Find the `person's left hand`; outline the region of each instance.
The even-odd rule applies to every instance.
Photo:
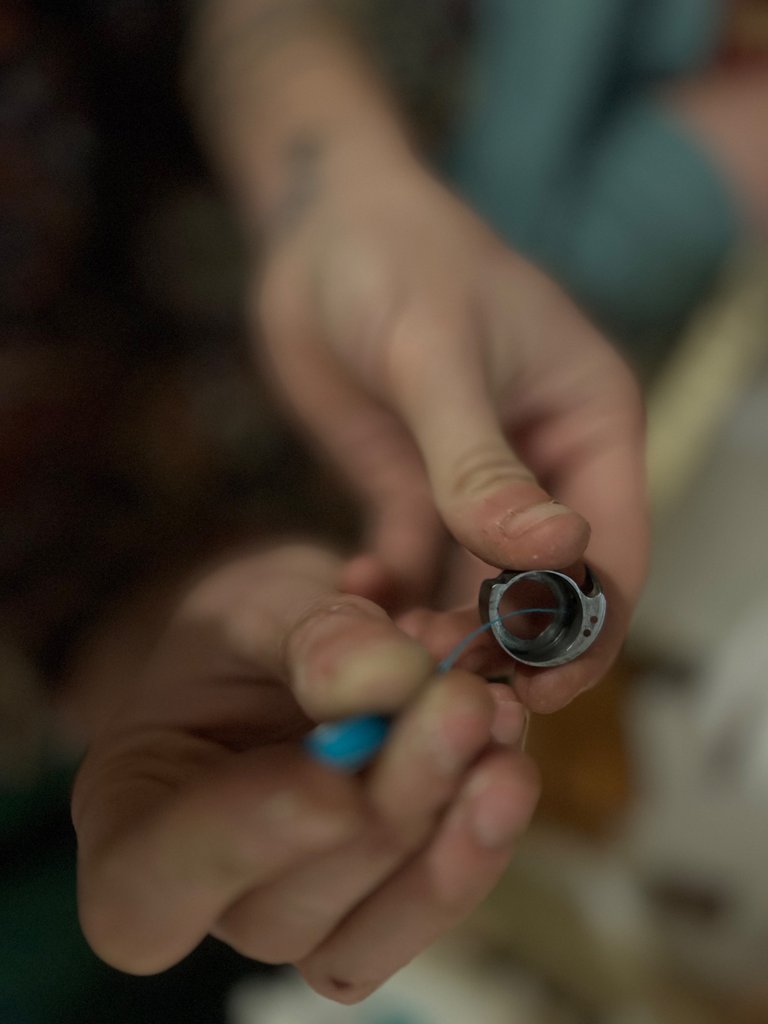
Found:
[[[521,665],[517,673],[518,694],[533,712],[555,712],[604,675],[621,647],[645,572],[647,553],[642,407],[635,381],[622,359],[552,280],[504,244],[419,161],[366,140],[317,158],[299,209],[265,242],[254,290],[262,345],[281,387],[312,439],[336,461],[369,509],[370,531],[365,551],[346,568],[344,588],[392,608],[427,601],[438,574],[446,565],[443,523],[458,544],[486,565],[484,577],[506,568],[579,571],[584,559],[600,578],[609,603],[605,627],[588,654],[564,667],[536,669]],[[476,594],[476,581],[453,592],[462,603]],[[476,602],[469,618],[476,624]]]
[[[76,781],[72,810],[79,841],[79,906],[84,932],[97,953],[118,968],[143,975],[175,965],[210,932],[246,955],[265,962],[293,962],[316,991],[343,1002],[357,1002],[477,905],[498,879],[533,811],[539,787],[533,765],[520,750],[524,713],[505,687],[494,687],[460,669],[433,679],[431,655],[368,600],[340,593],[335,584],[343,569],[335,558],[311,548],[288,548],[234,561],[199,583],[182,603],[139,677],[94,740]],[[379,759],[363,775],[346,777],[309,759],[301,740],[313,722],[371,711],[399,714]]]

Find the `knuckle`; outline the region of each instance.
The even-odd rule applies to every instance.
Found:
[[[508,450],[494,445],[480,444],[469,448],[456,457],[453,463],[450,484],[450,496],[456,499],[475,499],[492,493],[507,485],[517,483],[535,483],[534,477],[526,468],[516,461]]]

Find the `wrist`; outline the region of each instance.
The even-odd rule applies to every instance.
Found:
[[[401,173],[417,159],[409,136],[392,111],[382,104],[358,95],[353,104],[340,108],[330,97],[322,109],[304,113],[298,105],[295,112],[273,120],[268,126],[256,116],[240,121],[228,147],[220,153],[225,160],[225,170],[248,231],[260,237],[279,235],[295,223],[300,215],[321,198],[346,193],[360,185]]]
[[[407,132],[389,96],[343,26],[332,21],[326,4],[301,2],[287,5],[284,0],[278,5],[262,4],[262,19],[272,10],[279,18],[271,33],[247,31],[233,45],[223,46],[221,32],[205,36],[198,73],[198,108],[205,112],[201,120],[207,142],[233,190],[250,230],[260,233],[282,219],[281,212],[315,193],[413,158]],[[248,6],[247,0],[238,0],[241,11]]]
[[[262,186],[253,188],[245,195],[243,208],[247,223],[251,225],[263,241],[269,242],[284,236],[319,202],[343,202],[349,204],[353,196],[362,190],[369,194],[376,191],[379,182],[390,183],[402,175],[410,174],[417,165],[417,159],[405,135],[389,132],[385,126],[367,125],[358,131],[352,126],[297,134],[287,141],[279,159],[273,163],[271,181],[261,178]],[[257,182],[256,173],[249,180]]]

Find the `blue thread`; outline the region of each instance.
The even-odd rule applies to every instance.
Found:
[[[513,611],[497,617],[473,631],[463,638],[449,654],[438,663],[436,671],[442,673],[449,671],[471,643],[482,634],[508,618],[524,614],[547,613],[552,614],[558,611],[554,608],[528,608]]]
[[[305,748],[315,760],[342,771],[354,773],[362,768],[374,757],[385,741],[391,722],[389,716],[375,715],[366,715],[351,718],[341,721],[321,724],[309,733],[305,740]],[[475,639],[498,623],[515,616],[540,613],[555,614],[557,608],[528,608],[507,613],[494,619],[474,630],[462,639],[447,656],[438,663],[436,670],[438,674],[443,674],[453,668],[456,662]]]

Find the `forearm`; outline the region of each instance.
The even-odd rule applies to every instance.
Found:
[[[391,99],[329,0],[210,0],[202,5],[194,35],[191,63],[192,92],[206,140],[234,191],[249,225],[261,230],[290,213],[290,205],[309,189],[359,159],[380,159],[408,152],[406,134]]]

